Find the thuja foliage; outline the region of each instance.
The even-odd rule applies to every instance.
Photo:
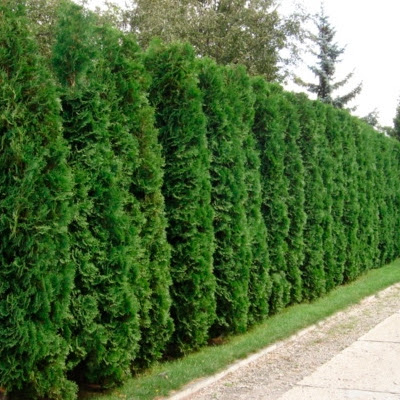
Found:
[[[262,194],[261,160],[256,138],[253,132],[252,128],[254,124],[255,113],[254,108],[255,98],[252,88],[251,81],[242,68],[236,68],[232,77],[238,88],[238,99],[240,99],[244,111],[240,125],[244,135],[243,146],[243,150],[245,157],[245,182],[247,193],[247,198],[244,206],[246,211],[248,232],[248,238],[251,256],[248,261],[249,265],[248,299],[249,301],[248,324],[250,326],[263,319],[269,314],[269,300],[271,293],[272,284],[269,272],[270,267],[270,263],[267,239],[267,230],[261,208],[263,199]]]
[[[172,249],[171,253],[172,301],[171,314],[175,323],[175,329],[170,346],[171,352],[182,352],[202,346],[208,339],[208,331],[215,319],[215,278],[212,272],[212,258],[214,246],[213,221],[213,211],[211,205],[210,162],[210,152],[207,145],[206,128],[206,121],[202,108],[202,96],[197,84],[197,77],[194,50],[188,45],[175,44],[167,46],[154,42],[146,54],[145,64],[152,77],[152,82],[149,93],[151,103],[155,108],[156,124],[159,129],[159,138],[162,145],[165,162],[163,193],[165,197],[166,213],[168,220],[167,237]]]
[[[72,346],[68,364],[75,380],[111,385],[129,376],[131,364],[137,354],[139,337],[138,304],[135,294],[142,249],[139,232],[143,218],[136,197],[130,192],[132,173],[137,167],[138,149],[137,140],[131,133],[123,110],[116,107],[121,97],[117,83],[118,75],[111,69],[116,61],[110,53],[110,48],[118,48],[120,42],[108,32],[107,39],[103,38],[103,28],[95,26],[92,14],[87,14],[77,5],[66,3],[63,7],[58,25],[53,60],[54,68],[61,85],[64,126],[64,134],[71,148],[69,162],[76,176],[75,203],[76,212],[70,228],[72,256],[77,268],[71,303],[71,322],[64,328]]]
[[[288,246],[286,240],[289,230],[288,201],[288,179],[285,174],[285,131],[279,111],[281,96],[275,96],[273,92],[279,90],[278,86],[270,86],[261,78],[255,78],[252,83],[255,96],[255,113],[253,131],[258,143],[261,161],[262,193],[262,202],[261,209],[267,229],[267,241],[271,266],[272,289],[270,303],[271,312],[277,312],[290,303],[290,293],[291,287],[287,273],[286,255]]]
[[[322,295],[326,290],[326,281],[324,265],[323,225],[324,215],[324,203],[325,189],[323,183],[319,159],[320,159],[320,142],[318,122],[315,103],[310,102],[306,96],[302,95],[298,95],[296,100],[301,130],[299,140],[299,145],[304,165],[305,183],[305,198],[304,209],[307,216],[306,223],[304,229],[304,240],[305,244],[304,253],[304,259],[302,267],[303,291],[303,297],[307,299],[313,299]]]
[[[23,8],[4,0],[0,6],[0,190],[0,355],[0,386],[6,388],[10,396],[34,399],[46,396],[52,399],[71,399],[75,397],[76,386],[65,378],[65,363],[69,344],[59,332],[67,322],[69,302],[74,276],[74,266],[71,260],[67,228],[71,218],[72,174],[66,162],[67,154],[66,144],[62,138],[62,128],[59,103],[54,82],[44,66],[45,62],[38,54],[38,48],[32,40]]]
[[[245,155],[242,149],[245,133],[240,128],[240,121],[245,110],[239,98],[240,93],[232,82],[234,71],[217,65],[211,60],[205,59],[200,62],[199,81],[203,94],[204,112],[207,118],[207,136],[211,157],[210,171],[211,183],[211,202],[214,212],[213,224],[215,241],[214,262],[214,274],[216,278],[216,309],[217,317],[212,330],[213,335],[228,331],[244,331],[247,326],[247,318],[249,303],[247,294],[249,277],[249,266],[251,262],[251,255],[248,242],[248,233],[246,213],[244,205],[247,197],[245,182]]]
[[[200,347],[216,336],[239,332],[292,303],[313,300],[335,287],[400,256],[400,143],[377,132],[372,127],[342,111],[302,95],[285,93],[280,87],[249,76],[241,66],[219,67],[214,61],[196,58],[191,46],[180,44],[163,45],[156,42],[143,54],[131,34],[119,32],[76,4],[60,1],[55,37],[48,40],[54,79],[50,79],[49,62],[40,58],[34,35],[20,5],[10,0],[0,5],[0,213],[0,385],[11,398],[76,399],[76,383],[92,383],[110,388],[163,356],[180,355]]]
[[[305,195],[304,194],[305,181],[304,168],[299,146],[300,128],[299,119],[295,108],[294,95],[287,93],[278,92],[276,95],[282,96],[280,112],[283,116],[286,134],[285,139],[285,172],[288,182],[288,195],[287,202],[288,216],[290,221],[288,234],[286,238],[288,249],[286,254],[287,272],[287,278],[291,285],[290,292],[290,301],[293,303],[302,301],[302,276],[301,269],[304,259],[304,228],[306,221],[306,214],[304,210]]]
[[[135,293],[139,302],[139,317],[141,338],[139,344],[139,351],[134,364],[143,367],[160,358],[173,330],[172,320],[169,314],[171,303],[169,288],[171,282],[170,273],[170,248],[166,236],[166,221],[163,196],[161,192],[163,177],[161,147],[158,141],[158,132],[155,128],[154,112],[148,103],[147,90],[150,84],[150,79],[142,63],[142,53],[133,36],[125,34],[106,26],[101,31],[101,42],[106,60],[114,80],[117,99],[112,102],[111,114],[117,116],[122,114],[122,118],[112,120],[113,130],[124,132],[124,135],[116,136],[117,140],[113,144],[116,154],[121,157],[128,190],[138,201],[143,218],[140,228],[141,252],[139,262],[140,266],[135,287]],[[132,146],[125,146],[132,141]],[[130,162],[134,155],[134,163]]]

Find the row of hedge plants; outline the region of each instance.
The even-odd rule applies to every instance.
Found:
[[[62,1],[53,31],[51,57],[41,55],[33,34],[36,30],[26,18],[23,1],[5,0],[0,6],[0,166],[0,385],[11,398],[75,400],[80,384],[114,387],[161,358],[181,356],[232,334],[240,333],[289,305],[318,298],[339,285],[354,280],[364,272],[390,262],[400,255],[400,145],[346,112],[309,99],[303,94],[291,94],[259,77],[250,77],[242,66],[220,66],[210,59],[197,57],[190,45],[177,43],[168,45],[155,41],[144,51],[138,47],[132,34],[117,30],[92,13],[68,1]]]

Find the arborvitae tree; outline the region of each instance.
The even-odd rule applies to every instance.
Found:
[[[271,278],[269,272],[270,268],[270,264],[267,240],[268,234],[264,219],[261,212],[262,198],[260,168],[260,158],[257,150],[256,139],[252,134],[249,134],[244,143],[244,149],[246,152],[246,162],[245,166],[246,172],[247,200],[246,205],[247,217],[247,221],[249,229],[249,242],[252,259],[250,266],[250,272],[248,290],[249,305],[248,320],[248,324],[251,325],[264,319],[269,313],[269,303],[272,287]]]
[[[307,88],[310,93],[316,94],[318,99],[325,103],[330,104],[338,108],[343,108],[360,93],[362,88],[361,84],[345,95],[334,97],[333,93],[338,89],[347,84],[353,75],[353,73],[348,74],[343,80],[334,82],[336,66],[340,61],[339,57],[342,55],[345,49],[340,47],[334,41],[336,31],[331,25],[327,16],[322,8],[319,14],[314,17],[314,21],[317,28],[317,35],[311,35],[311,39],[317,48],[312,54],[318,58],[317,65],[309,67],[318,80],[317,84],[304,82],[300,78],[296,78],[296,83]]]
[[[282,125],[279,106],[280,96],[274,93],[280,89],[274,86],[270,86],[261,78],[254,78],[252,83],[255,94],[255,114],[253,130],[260,153],[262,185],[262,212],[268,232],[267,240],[270,258],[271,268],[272,289],[270,301],[270,312],[276,313],[290,302],[290,285],[287,275],[287,266],[285,256],[287,249],[286,239],[289,231],[289,223],[288,210],[286,202],[288,197],[288,180],[285,174],[285,133]]]
[[[212,256],[214,248],[213,231],[213,213],[211,205],[210,164],[210,153],[207,146],[205,117],[202,108],[202,100],[201,93],[197,85],[197,74],[193,49],[187,45],[175,44],[167,47],[155,42],[148,50],[145,60],[145,64],[153,79],[150,89],[150,100],[156,111],[156,123],[160,131],[159,135],[165,159],[165,172],[163,190],[166,206],[166,211],[168,222],[167,237],[172,247],[171,268],[172,283],[171,292],[173,303],[171,311],[176,327],[171,344],[171,351],[184,352],[199,347],[207,341],[209,329],[215,318],[215,279],[212,272]]]
[[[336,286],[336,266],[333,231],[333,225],[334,225],[332,213],[334,184],[333,181],[334,167],[332,155],[326,132],[327,130],[327,107],[320,102],[315,102],[316,112],[316,133],[319,150],[316,162],[317,162],[320,170],[323,184],[322,191],[323,198],[322,219],[321,223],[323,232],[322,238],[324,255],[323,259],[325,275],[325,281],[326,291],[329,291]]]
[[[394,190],[394,198],[393,207],[395,211],[395,223],[393,233],[394,231],[394,247],[395,257],[400,257],[400,189],[399,185],[395,185]],[[393,145],[394,169],[394,171],[400,171],[400,143],[396,142]]]
[[[250,269],[249,273],[248,296],[249,301],[248,324],[251,325],[264,319],[269,314],[269,303],[272,287],[271,277],[269,273],[270,263],[267,240],[268,234],[264,219],[261,210],[262,205],[261,172],[261,162],[256,139],[252,130],[255,114],[253,106],[255,101],[255,97],[252,91],[251,82],[243,68],[236,68],[236,74],[232,77],[239,85],[240,98],[245,112],[243,117],[242,128],[245,135],[243,144],[243,148],[245,155],[245,182],[247,190],[247,199],[245,205],[247,220],[251,258],[249,261]]]
[[[366,224],[366,228],[365,233],[367,242],[365,248],[366,255],[365,259],[367,263],[366,266],[367,269],[377,267],[376,263],[379,237],[378,227],[379,221],[379,216],[377,207],[376,164],[376,159],[375,138],[378,134],[368,126],[368,130],[361,132],[361,141],[364,142],[365,152],[365,164],[366,168],[365,183],[360,179],[360,185],[364,185],[367,198],[367,205],[362,210],[366,220],[360,222],[360,224]]]
[[[372,180],[368,170],[373,166],[373,160],[371,152],[372,148],[369,135],[371,127],[357,121],[355,121],[353,131],[354,136],[357,149],[357,163],[358,167],[357,182],[358,199],[360,208],[359,219],[359,231],[358,235],[360,248],[359,254],[360,270],[371,269],[374,257],[373,228],[373,220],[374,210],[372,206],[371,197],[374,193],[373,192]]]
[[[299,121],[295,105],[294,95],[290,93],[283,93],[281,104],[282,115],[284,116],[286,136],[285,137],[285,173],[288,180],[288,197],[287,201],[288,215],[290,220],[289,231],[286,240],[288,248],[286,256],[287,269],[288,279],[291,285],[290,294],[291,302],[300,302],[302,299],[302,286],[301,269],[304,258],[304,229],[306,221],[306,215],[304,209],[304,189],[305,185],[304,178],[304,168],[298,144],[300,129]]]
[[[393,253],[393,245],[392,241],[393,235],[393,228],[392,224],[394,220],[392,210],[392,190],[393,185],[391,169],[391,149],[390,142],[383,136],[378,139],[379,142],[376,151],[380,153],[377,155],[378,167],[381,173],[379,200],[378,207],[380,219],[379,222],[379,238],[380,264],[383,265],[391,261]]]
[[[233,72],[218,66],[211,60],[203,59],[200,63],[199,80],[201,89],[203,93],[203,107],[207,120],[207,138],[211,154],[210,174],[211,178],[211,203],[214,210],[214,230],[215,240],[214,263],[214,274],[216,278],[216,309],[217,317],[212,330],[212,335],[217,335],[229,331],[244,331],[247,326],[247,314],[249,305],[247,293],[249,274],[249,266],[251,262],[248,244],[248,236],[245,206],[246,194],[243,143],[244,134],[239,128],[241,108],[234,107],[238,94],[231,78]]]
[[[326,125],[325,134],[328,142],[327,145],[329,148],[332,159],[333,177],[332,187],[330,191],[332,200],[331,206],[332,226],[333,255],[334,257],[334,271],[332,275],[333,281],[335,286],[340,285],[343,281],[344,266],[345,258],[346,240],[343,223],[344,197],[344,189],[343,158],[343,130],[340,122],[338,113],[331,107],[327,107],[326,112]]]
[[[247,261],[249,270],[248,284],[243,286],[248,288],[248,298],[249,304],[248,323],[253,324],[266,316],[269,310],[269,299],[272,284],[268,273],[269,265],[269,255],[267,249],[267,231],[261,209],[262,200],[261,189],[260,156],[256,148],[256,140],[252,131],[254,123],[254,107],[255,97],[252,90],[251,82],[248,75],[243,67],[227,68],[228,76],[227,86],[232,87],[231,93],[234,117],[233,121],[238,130],[237,135],[243,137],[242,149],[244,160],[246,195],[245,207],[247,219],[248,233],[249,256]]]
[[[70,338],[72,352],[69,361],[76,380],[94,382],[109,386],[129,376],[132,362],[136,356],[139,338],[138,305],[134,293],[137,284],[138,266],[142,249],[140,244],[139,233],[142,218],[137,199],[129,192],[132,173],[137,167],[138,144],[129,130],[124,113],[115,107],[115,103],[120,101],[121,94],[116,86],[116,77],[104,55],[108,50],[102,41],[90,14],[85,14],[81,7],[71,3],[65,3],[60,12],[53,58],[54,68],[61,84],[64,125],[64,134],[71,148],[69,161],[76,175],[76,214],[70,229],[73,256],[77,269],[71,309],[72,319],[65,329]]]
[[[343,128],[343,172],[345,177],[344,186],[345,187],[344,196],[343,222],[346,241],[344,272],[344,281],[354,280],[360,274],[359,251],[359,240],[358,236],[359,230],[359,213],[358,188],[358,183],[357,149],[355,145],[355,140],[352,123],[352,117],[346,112],[341,112],[340,115]]]
[[[44,398],[63,400],[76,398],[76,386],[67,380],[65,362],[69,349],[69,344],[59,333],[66,321],[74,275],[74,267],[69,256],[69,242],[67,228],[71,218],[72,174],[66,162],[67,146],[62,137],[60,106],[55,84],[44,66],[45,62],[38,54],[38,48],[32,39],[22,5],[4,1],[0,4],[0,38],[1,42],[0,63],[0,131],[1,141],[0,164],[0,265],[0,386],[6,389],[11,398],[37,399]]]
[[[149,106],[146,91],[150,84],[150,79],[141,61],[141,51],[132,35],[123,34],[115,29],[104,27],[102,31],[102,47],[116,86],[118,100],[112,103],[111,114],[117,116],[111,125],[116,132],[127,130],[137,143],[138,151],[135,155],[135,169],[132,170],[131,154],[124,147],[127,137],[115,135],[118,140],[113,142],[114,152],[124,159],[128,159],[122,163],[125,169],[126,185],[138,200],[144,220],[141,226],[140,235],[143,252],[140,259],[140,265],[135,293],[138,298],[140,307],[139,313],[141,329],[139,352],[135,364],[141,366],[147,366],[153,361],[160,358],[173,330],[172,320],[169,313],[171,303],[169,288],[171,281],[169,269],[170,257],[170,249],[166,236],[166,220],[164,208],[164,200],[161,190],[163,179],[161,147],[158,141],[158,132],[155,128],[154,110]]]
[[[304,233],[305,251],[305,255],[302,272],[303,282],[303,297],[307,299],[314,299],[322,295],[326,289],[326,280],[323,259],[324,259],[323,238],[324,202],[324,190],[322,177],[320,167],[318,161],[320,149],[319,148],[319,141],[316,124],[316,117],[315,104],[311,102],[305,95],[301,94],[296,97],[301,129],[301,134],[299,140],[299,146],[301,150],[305,171],[305,210],[307,217]]]

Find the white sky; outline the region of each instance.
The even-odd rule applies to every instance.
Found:
[[[337,69],[337,80],[341,80],[349,73],[354,71],[354,75],[347,87],[349,91],[362,81],[363,89],[351,105],[357,105],[356,115],[364,116],[376,108],[379,114],[380,125],[392,125],[397,104],[400,97],[400,53],[397,43],[400,38],[400,25],[399,21],[400,9],[400,0],[382,0],[378,2],[370,0],[323,0],[325,12],[336,31],[335,38],[340,47],[346,46],[345,52],[342,56],[342,60]],[[297,0],[309,13],[315,13],[320,10],[321,0]],[[304,64],[299,66],[295,72],[305,80],[314,78],[309,73],[307,68]],[[290,8],[293,0],[280,0],[282,13]],[[104,0],[88,0],[91,5],[101,5]],[[124,5],[126,0],[113,0],[116,4]],[[292,90],[304,90],[290,85],[286,88]]]
[[[381,125],[392,125],[400,94],[400,54],[398,50],[397,43],[400,36],[400,25],[399,21],[400,9],[400,0],[381,0],[377,2],[370,0],[323,0],[324,8],[331,24],[336,30],[335,38],[340,47],[347,46],[337,70],[338,81],[354,70],[354,75],[347,87],[349,91],[362,81],[363,87],[361,94],[356,97],[352,104],[358,106],[354,114],[364,116],[376,108],[379,113]],[[309,12],[315,13],[320,11],[321,0],[299,0]],[[298,75],[308,74],[308,69],[300,66],[298,70]],[[290,0],[281,0],[282,7],[286,7]]]

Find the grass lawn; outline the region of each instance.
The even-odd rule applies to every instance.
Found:
[[[337,288],[325,296],[311,303],[295,305],[288,308],[242,335],[233,336],[224,344],[220,346],[207,347],[182,359],[156,364],[146,372],[129,380],[121,387],[107,394],[101,394],[81,395],[80,399],[101,400],[145,400],[168,395],[169,392],[180,388],[194,379],[213,374],[227,366],[236,360],[247,356],[279,340],[289,337],[298,331],[323,319],[338,311],[358,302],[364,298],[400,281],[400,259],[380,269],[370,270],[354,282]]]

